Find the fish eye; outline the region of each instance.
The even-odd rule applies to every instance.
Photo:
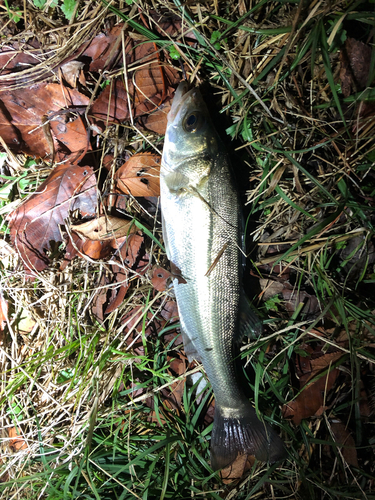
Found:
[[[193,111],[195,112],[192,112],[186,116],[183,123],[183,127],[186,132],[190,132],[192,133],[196,132],[202,127],[205,122],[205,119],[203,114],[197,111]]]

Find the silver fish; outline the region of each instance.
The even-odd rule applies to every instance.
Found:
[[[242,215],[238,194],[235,188],[227,156],[210,118],[207,108],[199,91],[195,88],[189,90],[187,82],[182,82],[177,89],[168,118],[160,175],[163,234],[167,255],[174,267],[178,268],[180,276],[176,275],[173,280],[185,350],[189,360],[195,359],[201,361],[214,390],[215,398],[215,412],[211,443],[211,465],[215,471],[230,464],[241,454],[255,455],[258,460],[275,462],[285,456],[284,444],[273,429],[257,418],[255,411],[239,385],[236,373],[236,358],[238,354],[238,341],[248,332],[259,332],[259,321],[252,311],[241,287],[243,261],[242,242]]]

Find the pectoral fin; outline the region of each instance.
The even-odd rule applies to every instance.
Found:
[[[245,336],[251,338],[257,338],[261,335],[262,331],[262,323],[257,316],[253,310],[250,302],[247,296],[243,292],[240,300],[239,328],[234,341],[241,341]]]
[[[171,172],[164,175],[163,179],[164,179],[165,184],[171,193],[179,195],[187,190],[189,186],[189,178],[183,174],[178,172]]]

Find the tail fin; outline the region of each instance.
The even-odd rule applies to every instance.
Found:
[[[214,423],[211,440],[211,465],[214,470],[222,469],[234,462],[238,455],[254,455],[258,460],[273,463],[285,458],[286,454],[286,450],[281,439],[271,427],[257,418],[255,411],[249,402],[249,406],[244,411],[229,410],[223,410],[218,404],[215,408],[215,414]],[[235,416],[236,413],[242,416]]]

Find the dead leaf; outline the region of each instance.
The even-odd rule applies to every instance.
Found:
[[[115,238],[120,238],[139,231],[133,222],[133,221],[107,215],[96,218],[78,225],[72,225],[70,226],[73,231],[86,238],[93,241],[113,240]]]
[[[295,291],[288,288],[284,287],[282,291],[283,298],[285,301],[285,307],[290,314],[293,314],[300,303],[304,304],[301,310],[301,314],[305,315],[306,318],[315,318],[321,311],[320,305],[318,300],[315,295],[311,295],[304,291]]]
[[[118,79],[106,86],[98,98],[94,102],[90,109],[90,115],[96,119],[105,123],[121,123],[129,119],[128,100],[126,89],[122,80]]]
[[[176,321],[179,319],[177,304],[175,300],[168,300],[164,305],[160,313],[163,318],[171,322]]]
[[[139,121],[143,128],[150,131],[160,135],[164,135],[166,131],[167,123],[167,116],[171,108],[171,98],[159,106],[157,110],[154,111],[139,118]]]
[[[4,44],[0,50],[0,61],[1,75],[5,75],[11,73],[15,74],[28,68],[40,63],[40,58],[42,51],[38,50],[40,45],[36,38],[32,38],[21,42],[13,42],[12,45]],[[5,81],[6,86],[14,83],[15,79],[11,77]],[[0,81],[0,86],[4,85],[4,81]]]
[[[35,271],[40,271],[48,267],[51,261],[49,253],[53,250],[50,242],[62,242],[60,227],[68,216],[70,211],[79,210],[82,216],[91,216],[95,214],[97,201],[96,182],[95,176],[91,167],[82,167],[67,163],[58,165],[47,179],[38,189],[37,193],[32,195],[9,216],[10,233],[12,244],[16,248],[22,259],[26,270]]]
[[[168,271],[160,267],[155,267],[153,270],[152,274],[152,278],[151,280],[153,285],[156,290],[161,292],[166,290],[167,288],[167,283],[171,278],[171,273]]]
[[[84,86],[86,82],[84,77],[83,72],[84,63],[76,60],[75,60],[64,63],[60,68],[61,72],[64,79],[71,87],[76,88],[78,80]]]
[[[21,450],[26,449],[28,448],[27,444],[18,432],[16,428],[15,427],[11,427],[8,432],[9,440],[9,446],[12,450],[15,453]]]
[[[121,50],[121,33],[124,27],[124,23],[120,23],[112,28],[108,33],[101,33],[92,39],[82,53],[82,49],[77,50],[77,56],[80,52],[80,58],[87,57],[91,57],[91,62],[89,68],[90,72],[97,72],[105,69],[110,70],[116,61]],[[125,43],[125,52],[127,52],[127,46]]]
[[[315,415],[319,412],[320,415],[325,409],[324,403],[326,396],[333,386],[339,374],[339,369],[334,369],[327,375],[323,376],[313,383],[309,385],[298,395],[296,399],[283,406],[283,418],[292,420],[295,425],[299,425],[303,419],[305,419]]]
[[[224,484],[229,484],[239,479],[243,476],[245,472],[251,469],[255,462],[255,456],[250,456],[246,454],[239,454],[235,460],[232,464],[225,468],[220,471],[220,475]]]
[[[325,404],[326,396],[332,388],[340,372],[336,367],[328,373],[323,375],[313,383],[309,384],[309,381],[317,376],[323,371],[330,368],[331,364],[339,360],[343,355],[341,351],[337,351],[328,353],[323,353],[320,346],[314,351],[309,345],[301,346],[307,352],[307,356],[297,355],[296,360],[296,369],[300,384],[300,389],[304,388],[294,400],[283,406],[283,417],[290,419],[298,426],[302,420],[322,413],[326,408]]]
[[[362,90],[366,87],[371,65],[371,47],[353,38],[347,38],[343,47],[340,51],[340,59],[341,63],[340,76],[342,92],[345,97],[349,96],[354,92],[358,92]]]
[[[22,312],[21,318],[17,324],[17,328],[18,332],[21,336],[28,335],[31,333],[36,324],[36,323],[35,319],[31,316],[31,314],[28,310],[24,309]]]
[[[148,153],[140,153],[132,156],[127,162],[123,164],[115,174],[116,188],[116,192],[130,194],[135,197],[154,196],[160,196],[160,186],[159,179],[161,159],[159,155]]]
[[[79,151],[87,151],[92,149],[89,140],[89,133],[84,124],[82,118],[79,114],[72,114],[64,113],[59,115],[54,115],[53,119],[50,122],[50,126],[54,136],[57,141],[66,148],[66,154],[75,153]],[[64,152],[63,148],[59,146],[58,150]]]
[[[173,86],[177,85],[181,79],[180,75],[173,66],[161,65],[157,55],[157,51],[153,43],[134,44],[134,41],[129,38],[126,42],[127,64],[129,76],[127,88],[121,78],[117,79],[105,88],[93,104],[90,110],[90,115],[96,120],[103,122],[120,123],[130,118],[130,113],[134,119],[157,109],[165,100],[173,95],[174,91]],[[127,107],[130,101],[132,110]]]
[[[296,358],[296,369],[299,379],[301,388],[305,385],[320,372],[328,368],[342,357],[342,351],[338,350],[331,352],[322,352],[321,350],[322,344],[318,346],[314,351],[308,344],[303,344],[299,349],[306,351],[307,356],[297,355]]]
[[[121,320],[121,324],[125,325],[125,332],[132,330],[126,340],[127,346],[131,348],[137,355],[144,356],[144,348],[142,342],[143,319],[144,313],[142,306],[138,306],[124,316]],[[153,317],[153,313],[149,310],[146,314],[146,321],[144,334],[146,338],[151,334],[156,334],[164,324],[160,323],[160,321]]]
[[[340,421],[335,421],[331,423],[331,429],[334,435],[335,440],[335,444],[341,449],[341,453],[344,459],[348,465],[358,468],[359,467],[355,442],[351,434],[344,424]]]
[[[29,88],[3,92],[0,101],[0,134],[9,147],[17,151],[21,151],[27,154],[38,157],[51,156],[51,149],[43,125],[43,117],[47,117],[52,130],[59,125],[53,123],[59,121],[57,112],[72,107],[77,111],[77,107],[81,107],[83,113],[89,102],[89,98],[81,94],[77,90],[64,88],[60,84],[41,83],[33,85]],[[55,140],[55,151],[59,150],[59,143]]]
[[[7,322],[8,314],[8,303],[3,296],[3,295],[0,291],[0,331],[4,330],[5,327]]]
[[[105,259],[112,253],[113,249],[112,244],[112,240],[91,240],[87,239],[86,241],[83,241],[80,250],[83,255],[88,257],[94,260],[101,260]]]
[[[103,274],[97,287],[97,291],[94,298],[92,308],[92,312],[94,317],[102,324],[104,320],[104,307],[107,300],[107,289],[106,285],[108,285],[108,281],[105,275]]]
[[[117,309],[122,303],[125,297],[126,293],[129,288],[128,275],[125,271],[117,266],[113,266],[113,269],[115,277],[115,282],[120,284],[117,288],[111,288],[111,295],[108,302],[109,302],[104,311],[104,314],[109,314]]]
[[[280,294],[283,290],[285,286],[285,284],[284,283],[268,279],[259,279],[259,284],[261,288],[262,292],[261,296],[263,301],[267,301],[270,298]]]

